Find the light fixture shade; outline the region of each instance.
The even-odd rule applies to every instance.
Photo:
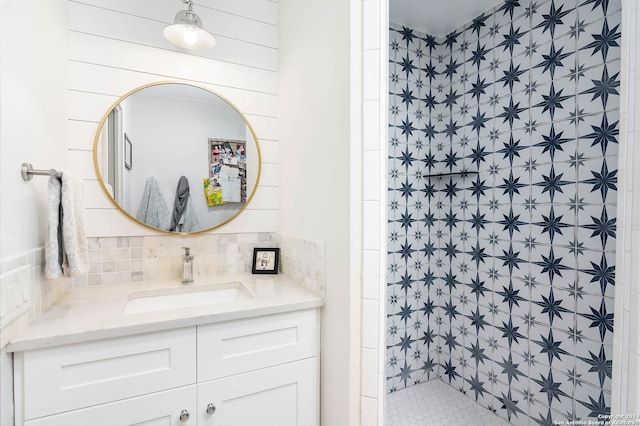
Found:
[[[165,38],[173,44],[186,49],[197,50],[204,50],[214,47],[216,43],[215,37],[210,33],[202,28],[202,23],[200,19],[191,9],[191,4],[189,1],[189,10],[182,10],[177,13],[174,20],[174,24],[167,26],[163,32]]]

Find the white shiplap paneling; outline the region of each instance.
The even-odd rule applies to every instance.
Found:
[[[68,109],[70,119],[91,122],[99,123],[104,115],[119,98],[115,96],[83,92],[79,92],[70,90],[68,95],[69,101]]]
[[[76,150],[93,150],[93,143],[98,124],[98,123],[91,121],[90,122],[75,120],[68,120],[68,148]]]
[[[174,46],[164,38],[162,32],[168,23],[109,9],[101,8],[81,3],[71,2],[69,9],[69,24],[71,32],[77,32],[115,39],[129,43],[177,51],[183,50]],[[231,36],[226,36],[215,31],[217,42],[215,49],[193,52],[198,56],[275,71],[277,67],[277,48],[255,43],[274,39],[275,27],[271,26],[266,27],[271,31],[265,31],[265,24],[240,17],[236,15],[228,15],[228,20],[223,21],[228,29]],[[168,13],[172,21],[174,11]],[[213,14],[209,9],[202,9]],[[156,2],[161,5],[165,2]]]
[[[135,88],[154,82],[164,81],[156,75],[130,70],[83,62],[69,61],[69,88],[76,91],[105,94],[116,96],[120,96]],[[200,82],[199,85],[215,92],[230,101],[245,114],[251,114],[275,117],[277,106],[277,96],[272,93],[257,91],[205,82]]]
[[[110,110],[114,103],[118,101],[119,97],[86,92],[82,92],[71,90],[69,92],[69,112],[71,120],[76,120],[99,123],[106,112]],[[250,114],[245,114],[246,118],[254,129],[259,140],[264,139],[273,140],[277,139],[277,122],[276,118],[267,116]]]
[[[266,93],[277,94],[277,73],[263,69],[200,57],[172,51],[140,45],[83,33],[69,32],[69,59],[75,61],[103,65],[108,67],[132,70],[148,74],[159,80],[168,78],[188,80],[225,86]]]
[[[204,86],[219,93],[237,106],[243,112],[254,129],[261,144],[263,162],[261,182],[252,202],[240,216],[216,232],[272,232],[277,230],[278,169],[277,80],[277,3],[266,0],[223,1],[219,0],[204,0],[195,4],[195,10],[218,39],[218,45],[211,51],[188,53],[167,43],[162,36],[162,29],[184,5],[176,0],[83,0],[69,2],[69,135],[68,168],[85,179],[88,236],[151,235],[150,231],[131,222],[116,210],[102,192],[93,168],[93,141],[98,124],[104,115],[119,98],[132,89],[151,82],[177,80]]]
[[[110,209],[115,208],[110,200],[105,194],[98,180],[84,180],[85,200],[85,204],[89,208]]]
[[[263,0],[209,0],[194,2],[194,12],[200,16],[204,23],[204,27],[213,32],[219,33],[225,36],[252,40],[259,35],[265,37],[266,33],[253,30],[251,34],[247,34],[249,22],[260,24],[273,28],[272,43],[257,43],[268,45],[272,47],[277,47],[277,3]],[[157,20],[167,24],[171,23],[177,11],[186,9],[185,5],[179,0],[73,0],[73,3],[89,5],[126,14],[131,14],[147,19]],[[236,29],[225,31],[218,29],[222,20],[227,20],[230,28],[235,25]]]
[[[111,237],[127,235],[143,236],[157,235],[157,233],[133,222],[115,210],[99,209],[87,209],[85,220],[87,230],[100,229],[100,237]],[[247,208],[234,220],[215,230],[216,233],[240,233],[263,232],[269,227],[273,227],[277,226],[277,210],[252,210]],[[104,226],[106,222],[109,226]]]

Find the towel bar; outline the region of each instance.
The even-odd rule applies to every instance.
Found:
[[[442,173],[434,174],[430,174],[424,175],[421,177],[426,178],[433,178],[431,177],[438,178],[445,177],[462,175],[463,176],[476,174],[480,173],[477,171],[463,171],[459,172]]]
[[[40,175],[51,176],[59,178],[61,177],[61,173],[54,169],[44,170],[40,170],[34,169],[30,163],[23,163],[21,167],[21,173],[23,180],[28,181],[32,179],[34,175]]]

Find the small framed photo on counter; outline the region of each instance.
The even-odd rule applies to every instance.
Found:
[[[279,265],[279,248],[254,248],[253,256],[252,271],[253,274],[277,274]]]

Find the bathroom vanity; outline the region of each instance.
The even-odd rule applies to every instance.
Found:
[[[37,425],[63,424],[68,425],[158,424],[167,425],[318,425],[319,309],[323,302],[321,298],[281,275],[259,277],[244,274],[211,282],[182,286],[178,283],[148,282],[126,285],[75,288],[7,346],[9,351],[14,352],[16,424]]]

